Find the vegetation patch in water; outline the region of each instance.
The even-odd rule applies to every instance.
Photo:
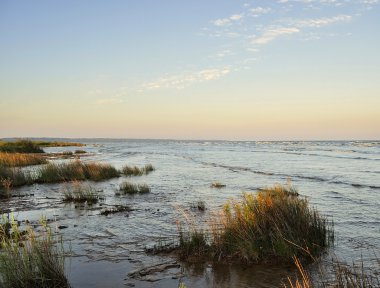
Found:
[[[107,164],[97,163],[83,163],[79,161],[71,161],[73,162],[59,164],[55,163],[50,163],[47,165],[38,169],[37,174],[38,175],[35,182],[42,183],[51,183],[58,182],[86,180],[99,181],[114,178],[120,176],[120,172],[112,166]]]
[[[68,190],[68,188],[64,193],[64,202],[75,203],[87,203],[87,205],[90,205],[95,204],[101,199],[98,194],[92,186],[88,185],[89,186],[80,185],[79,183],[75,183],[73,188],[72,190]]]
[[[148,185],[144,184],[134,184],[127,181],[126,181],[122,183],[119,188],[119,193],[118,191],[117,195],[124,194],[122,195],[131,194],[142,194],[149,193],[150,191],[150,189]]]
[[[211,221],[210,232],[205,232],[193,227],[186,233],[180,229],[180,238],[179,251],[181,256],[185,258],[195,253],[201,252],[214,257],[247,262],[286,262],[291,261],[293,256],[301,257],[318,256],[333,240],[332,224],[315,209],[310,208],[306,199],[298,197],[294,188],[278,185],[273,187],[260,190],[256,194],[244,193],[240,201],[232,200],[225,204],[220,214]]]
[[[136,166],[131,166],[125,165],[122,169],[122,173],[127,176],[139,176],[146,175],[155,170],[155,168],[150,164],[148,164],[141,168],[140,168]]]

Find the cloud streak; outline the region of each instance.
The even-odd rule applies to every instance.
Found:
[[[216,26],[224,26],[231,25],[232,23],[240,20],[243,19],[244,15],[242,14],[234,14],[227,18],[223,18],[217,19],[211,22]]]
[[[179,74],[177,75],[173,75],[162,77],[154,81],[148,82],[143,85],[143,89],[150,90],[165,88],[169,88],[182,89],[191,85],[198,83],[207,82],[217,80],[226,75],[231,71],[229,67],[224,67],[222,68],[218,68],[206,69],[195,72]]]
[[[281,36],[294,34],[300,32],[299,28],[293,27],[281,27],[277,28],[270,28],[265,31],[261,36],[257,37],[254,38],[252,42],[255,44],[261,45],[266,44],[272,41]]]

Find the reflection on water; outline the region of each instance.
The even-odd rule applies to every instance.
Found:
[[[75,273],[69,274],[74,283],[79,283],[75,275],[90,279],[95,271],[108,271],[105,267],[109,267],[115,286],[122,284],[129,270],[166,261],[165,257],[147,256],[144,249],[155,244],[173,241],[177,238],[176,220],[183,219],[182,210],[194,217],[197,222],[202,223],[217,209],[230,198],[240,196],[243,191],[254,191],[258,188],[284,182],[290,177],[302,196],[307,196],[313,206],[335,221],[336,244],[333,250],[338,256],[349,261],[362,259],[369,262],[374,258],[374,250],[379,256],[380,238],[380,196],[380,142],[252,142],[198,141],[152,141],[118,140],[104,141],[95,147],[96,139],[83,149],[94,154],[83,159],[83,161],[97,161],[109,163],[120,169],[124,164],[142,166],[151,162],[156,169],[152,174],[131,178],[123,177],[102,182],[91,183],[105,200],[91,207],[65,205],[62,200],[64,187],[71,184],[32,185],[15,189],[15,195],[30,195],[0,201],[2,211],[12,210],[16,219],[36,221],[44,214],[54,228],[63,225],[69,227],[60,231],[66,241],[70,243],[73,254],[81,256],[81,261],[74,261]],[[182,264],[186,276],[182,280],[190,287],[276,287],[289,272],[289,267],[277,267],[262,266],[246,267],[216,264],[210,265],[188,265]],[[148,184],[152,190],[149,194],[130,196],[114,196],[120,183],[126,180]],[[176,287],[181,279],[167,275],[162,280],[149,283],[135,282],[136,287]],[[104,216],[100,215],[101,210],[114,205],[129,205],[134,211]],[[206,212],[191,211],[195,201],[204,201]],[[211,182],[220,182],[227,187],[220,189],[210,189]],[[46,148],[47,152],[58,152],[64,148]],[[91,263],[83,264],[85,258]]]

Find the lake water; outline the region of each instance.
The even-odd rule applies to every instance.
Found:
[[[62,189],[70,184],[36,185],[15,189],[18,194],[34,194],[30,197],[14,198],[1,204],[1,209],[11,208],[17,219],[36,221],[44,214],[55,226],[66,225],[67,229],[60,230],[66,242],[70,244],[74,256],[67,266],[69,277],[74,287],[126,287],[125,284],[137,287],[177,287],[179,281],[185,282],[188,287],[279,287],[279,281],[289,272],[288,267],[283,268],[263,266],[239,267],[211,264],[194,267],[185,264],[177,271],[167,271],[148,281],[131,281],[126,274],[135,268],[173,260],[164,256],[150,256],[145,253],[145,248],[176,240],[178,221],[185,222],[186,217],[201,223],[207,219],[210,213],[220,208],[228,199],[240,197],[243,191],[255,191],[259,188],[279,183],[284,185],[290,179],[301,195],[306,196],[314,207],[334,221],[336,240],[331,252],[349,261],[362,259],[369,264],[380,251],[380,141],[300,142],[261,142],[138,140],[84,140],[88,145],[82,148],[91,154],[81,160],[109,163],[120,169],[124,164],[141,166],[150,163],[157,169],[146,176],[128,178],[123,177],[102,182],[91,183],[105,199],[103,203],[90,208],[76,208],[72,205],[65,205],[62,201]],[[130,196],[114,196],[120,184],[126,180],[136,183],[147,183],[152,190],[149,194]],[[135,211],[105,216],[99,215],[101,209],[117,204],[129,205]],[[190,207],[198,201],[205,201],[206,212],[193,211]],[[209,186],[216,181],[226,184],[226,188],[214,189]],[[56,152],[78,148],[46,148],[45,152]]]

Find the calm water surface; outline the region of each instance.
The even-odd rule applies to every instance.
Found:
[[[180,270],[163,273],[150,281],[133,281],[127,277],[127,273],[136,268],[172,260],[167,257],[147,256],[143,249],[161,243],[173,242],[177,235],[177,221],[185,221],[184,213],[199,223],[206,220],[209,214],[221,207],[229,199],[239,197],[243,191],[254,191],[258,188],[278,183],[284,184],[290,179],[302,195],[308,197],[310,204],[335,221],[336,243],[331,252],[348,261],[362,259],[369,262],[374,259],[374,254],[380,255],[380,141],[336,142],[238,142],[216,141],[86,140],[87,146],[83,148],[92,155],[81,160],[109,163],[119,168],[126,164],[140,166],[151,163],[157,170],[146,176],[127,178],[132,182],[149,184],[152,193],[141,195],[116,197],[115,192],[126,177],[92,184],[106,200],[101,204],[87,209],[62,204],[62,190],[69,184],[37,185],[16,189],[21,194],[34,194],[29,197],[15,198],[1,204],[2,209],[11,208],[18,220],[37,220],[43,214],[55,225],[67,225],[68,229],[60,230],[75,255],[67,266],[69,277],[74,287],[123,287],[127,284],[137,287],[176,287],[181,280],[191,287],[277,287],[289,271],[289,267],[238,267],[207,264],[195,267],[183,264]],[[127,214],[123,213],[106,216],[98,215],[103,208],[117,204],[130,205],[135,210]],[[194,211],[190,207],[198,200],[206,202],[206,213]],[[224,189],[211,189],[210,184],[216,180],[226,185]],[[47,153],[72,149],[66,148],[46,148]]]

